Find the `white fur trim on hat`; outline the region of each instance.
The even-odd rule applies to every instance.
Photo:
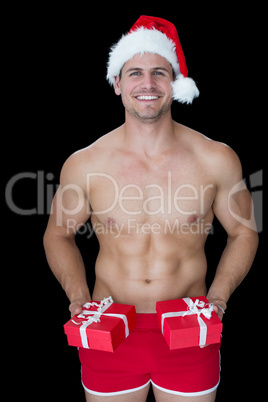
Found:
[[[119,75],[121,70],[125,63],[139,53],[143,54],[146,53],[155,53],[165,58],[171,65],[176,75],[181,72],[180,71],[179,65],[176,53],[176,47],[172,40],[168,38],[165,34],[155,29],[147,29],[142,27],[126,35],[123,35],[119,42],[112,47],[109,55],[109,59],[107,67],[107,79],[113,87],[115,77]]]

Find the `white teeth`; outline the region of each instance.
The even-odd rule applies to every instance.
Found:
[[[155,100],[159,98],[158,96],[138,96],[137,99],[142,100]]]

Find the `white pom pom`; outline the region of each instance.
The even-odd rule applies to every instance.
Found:
[[[192,79],[188,77],[184,77],[181,73],[177,78],[172,84],[173,90],[173,99],[178,101],[182,103],[188,103],[186,104],[192,103],[193,99],[199,96],[199,91],[193,79]]]

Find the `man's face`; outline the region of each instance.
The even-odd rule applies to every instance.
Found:
[[[148,53],[143,55],[137,54],[130,60],[126,62],[121,71],[121,78],[116,76],[115,83],[115,93],[122,96],[122,101],[127,113],[128,113],[145,123],[152,123],[158,120],[161,116],[169,111],[172,103],[172,90],[171,83],[173,80],[173,71],[171,66],[166,59],[156,54],[152,54]]]

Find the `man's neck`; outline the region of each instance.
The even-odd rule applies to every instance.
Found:
[[[170,113],[167,113],[158,120],[154,122],[143,122],[140,120],[126,114],[126,120],[124,126],[124,142],[127,147],[135,152],[141,152],[150,157],[166,151],[173,146],[175,138],[175,127]]]

